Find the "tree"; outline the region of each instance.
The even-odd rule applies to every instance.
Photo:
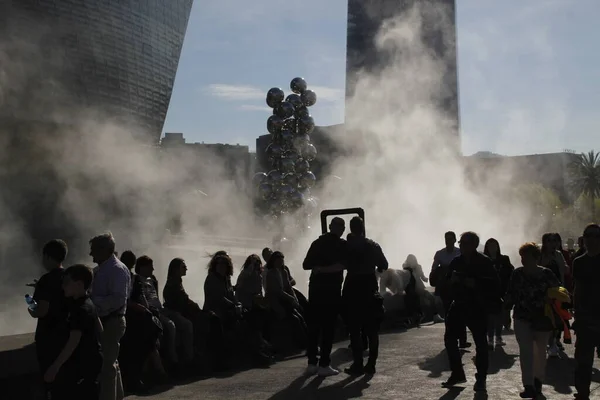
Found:
[[[596,210],[595,203],[596,199],[600,197],[600,154],[592,150],[587,153],[582,153],[574,160],[569,165],[570,184],[571,188],[576,196],[584,196],[589,199],[589,203],[592,220],[596,220]]]

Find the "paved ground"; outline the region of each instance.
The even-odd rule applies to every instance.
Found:
[[[423,399],[434,400],[473,399],[518,399],[521,386],[518,353],[514,336],[506,335],[507,345],[492,352],[487,396],[473,395],[474,369],[471,359],[474,354],[468,351],[463,357],[469,381],[463,387],[448,391],[440,387],[440,383],[448,376],[446,356],[442,349],[443,324],[425,326],[405,332],[382,335],[379,366],[377,374],[370,378],[365,377],[351,378],[344,374],[324,380],[316,377],[303,377],[302,373],[305,366],[305,359],[301,357],[276,364],[268,369],[257,369],[240,372],[232,376],[207,379],[178,386],[146,398],[156,400],[192,399],[279,400],[308,399],[349,399],[353,398],[376,399]],[[548,399],[573,399],[573,389],[571,385],[573,371],[572,346],[568,346],[567,352],[561,359],[549,360],[544,390]],[[347,341],[335,345],[333,364],[342,368],[349,365],[349,353],[346,349]],[[595,369],[592,399],[600,399],[600,372]],[[131,395],[128,399],[142,399]],[[595,367],[600,367],[598,360]]]

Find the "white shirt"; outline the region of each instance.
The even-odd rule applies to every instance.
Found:
[[[459,257],[461,253],[459,248],[454,247],[453,251],[449,252],[446,248],[444,248],[436,252],[434,256],[434,269],[440,266],[447,267],[451,262],[454,258]]]

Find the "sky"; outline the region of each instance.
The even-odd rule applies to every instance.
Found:
[[[457,36],[462,150],[465,155],[486,151],[509,155],[555,152],[567,149],[579,152],[600,149],[600,117],[597,109],[600,102],[600,56],[597,51],[597,42],[600,32],[597,16],[600,11],[600,0],[457,0]],[[289,80],[296,76],[303,76],[319,98],[311,112],[317,125],[333,125],[344,121],[344,104],[347,0],[304,0],[300,2],[285,2],[278,0],[262,0],[250,3],[242,0],[194,1],[164,132],[183,132],[188,142],[244,144],[254,149],[256,137],[266,133],[266,120],[271,112],[265,104],[265,94],[270,87],[280,87],[289,93]]]

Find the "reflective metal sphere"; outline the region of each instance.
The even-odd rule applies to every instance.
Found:
[[[296,119],[292,117],[284,120],[284,122],[283,129],[287,129],[293,131],[291,132],[295,132],[296,128]]]
[[[266,173],[262,172],[257,172],[253,177],[252,181],[253,187],[257,187],[268,180],[268,177]]]
[[[310,162],[311,162],[315,159],[317,155],[317,151],[314,145],[310,144],[309,144],[305,146],[304,147],[301,154],[303,158]]]
[[[294,93],[299,94],[303,93],[307,88],[307,83],[304,79],[300,77],[295,77],[290,83],[290,88]]]
[[[288,102],[294,106],[294,108],[301,107],[303,106],[302,100],[300,95],[298,94],[293,93],[293,94],[288,95],[285,100],[287,102]]]
[[[267,105],[272,108],[274,108],[284,100],[285,96],[285,95],[282,89],[278,88],[272,88],[267,92],[266,101]]]
[[[305,199],[304,194],[298,191],[293,191],[295,192],[290,193],[288,199],[292,205],[296,207],[300,207],[305,204],[304,203]]]
[[[281,158],[280,170],[285,173],[290,173],[294,172],[295,164],[294,160],[287,158]]]
[[[294,113],[294,108],[292,104],[287,102],[282,102],[276,107],[275,111],[278,116],[284,119],[291,117]]]
[[[301,95],[302,102],[305,106],[309,107],[314,105],[315,104],[317,100],[317,96],[315,92],[311,90],[305,90]]]
[[[297,119],[310,116],[310,114],[309,110],[306,106],[302,105],[303,106],[297,107],[295,109],[295,115]]]
[[[295,164],[295,169],[296,173],[300,174],[300,175],[305,172],[309,171],[310,167],[310,166],[309,162],[303,159],[299,159]]]
[[[279,185],[281,184],[282,176],[281,172],[278,170],[272,170],[266,175],[268,175],[269,181],[272,185]]]
[[[294,135],[292,131],[287,129],[285,129],[280,132],[280,135],[282,142],[288,145],[294,144],[293,143]]]
[[[316,182],[316,178],[314,174],[312,172],[308,171],[304,173],[303,173],[299,181],[299,185],[304,188],[308,188],[309,189],[313,187]]]
[[[277,133],[283,128],[284,124],[284,120],[279,117],[279,116],[275,115],[271,115],[267,120],[267,129],[269,133],[273,134]]]
[[[286,151],[283,155],[283,157],[290,159],[294,161],[295,164],[300,157],[299,153],[296,150],[292,149],[293,150]]]
[[[314,119],[310,116],[305,116],[307,117],[303,117],[298,120],[298,133],[308,134],[312,133],[315,127]]]
[[[276,158],[280,157],[283,151],[283,149],[281,145],[276,143],[271,143],[266,149],[266,153],[267,157],[272,158]]]
[[[284,175],[282,179],[282,184],[286,184],[291,186],[293,187],[297,187],[298,185],[298,178],[296,174],[294,173],[288,173]]]
[[[283,184],[285,185],[283,185],[280,186],[279,191],[282,195],[288,195],[294,191],[295,190],[292,186]]]

